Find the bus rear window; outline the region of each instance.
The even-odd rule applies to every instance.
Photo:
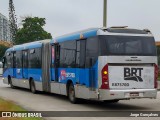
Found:
[[[156,50],[155,41],[153,37],[131,36],[99,36],[99,38],[100,52],[101,56],[108,55],[125,55],[130,56],[134,55],[139,56],[156,56]]]

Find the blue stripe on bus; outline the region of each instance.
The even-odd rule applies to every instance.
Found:
[[[11,68],[7,69],[5,72],[4,70],[3,77],[6,77],[11,76],[13,78],[21,79],[25,79],[33,78],[33,80],[38,82],[42,82],[42,69],[30,69],[32,68],[27,69],[23,69],[24,73],[26,73],[28,72],[27,78],[25,75],[25,78],[24,78],[24,74],[22,76],[22,68]]]
[[[58,82],[61,83],[66,84],[68,80],[71,80],[75,86],[77,84],[83,85],[89,88],[91,87],[96,88],[98,88],[98,62],[96,62],[96,64],[91,68],[58,68]],[[53,67],[51,70],[51,80],[55,80],[55,76],[54,72],[55,70]]]
[[[7,52],[12,51],[17,51],[29,49],[39,48],[42,47],[42,43],[36,42],[34,43],[26,44],[22,45],[18,45],[11,48],[7,49]]]
[[[75,40],[79,40],[80,38],[81,33],[83,36],[83,38],[87,38],[96,36],[97,34],[98,29],[92,29],[94,30],[87,31],[80,33],[82,32],[78,33],[77,33],[69,35],[58,37],[53,39],[53,41],[52,39],[50,43],[61,42]]]
[[[91,68],[58,68],[58,73],[59,83],[66,84],[68,80],[71,80],[75,86],[76,83],[77,84],[83,85],[89,88],[89,87],[98,88],[98,60],[95,65]],[[5,71],[4,72],[3,77],[8,77],[8,75],[9,75],[14,78],[21,79],[25,79],[34,78],[32,79],[38,82],[42,82],[42,69],[30,69],[32,68],[27,69],[23,69],[24,73],[22,77],[22,68],[10,68]],[[51,80],[55,80],[54,68],[51,68]],[[65,77],[64,75],[62,75],[61,71],[65,71]],[[91,83],[91,82],[95,84],[93,86]],[[17,71],[18,73],[17,75]],[[48,81],[50,81],[49,79]],[[93,73],[90,73],[91,72]],[[67,75],[67,78],[66,76]]]
[[[68,80],[71,80],[75,86],[76,83],[77,84],[83,85],[89,88],[90,87],[98,88],[98,62],[91,68],[59,68],[58,71],[58,82],[61,83],[66,84]],[[32,68],[27,69],[23,69],[24,73],[28,73],[27,78],[25,74],[22,75],[22,68],[10,68],[5,71],[4,72],[3,77],[8,77],[9,75],[13,78],[22,79],[26,79],[33,78],[33,80],[38,82],[42,82],[42,69],[30,69]],[[51,80],[55,80],[54,68],[52,68],[51,71]],[[93,86],[91,83],[91,82],[95,84]],[[65,74],[61,73],[65,71]],[[95,73],[90,73],[92,71]],[[49,79],[48,81],[50,81]]]

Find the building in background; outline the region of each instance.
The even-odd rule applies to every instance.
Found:
[[[160,47],[160,41],[156,41],[156,46]]]
[[[10,42],[11,38],[10,34],[9,21],[7,18],[8,17],[6,17],[0,13],[0,40]]]

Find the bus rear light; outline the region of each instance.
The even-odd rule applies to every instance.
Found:
[[[154,88],[157,88],[158,86],[158,80],[157,82],[158,78],[158,67],[155,63],[154,66]]]
[[[108,64],[104,66],[101,72],[102,80],[101,90],[102,89],[109,89],[109,83],[108,79],[109,81],[108,72]]]

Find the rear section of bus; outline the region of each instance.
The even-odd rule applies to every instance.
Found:
[[[102,100],[117,100],[141,98],[156,98],[157,94],[157,80],[158,74],[157,55],[154,37],[152,35],[149,31],[141,30],[127,29],[125,28],[117,29],[109,28],[111,29],[101,30],[99,32],[99,41],[100,55],[98,59],[98,75],[99,95],[99,99]]]

